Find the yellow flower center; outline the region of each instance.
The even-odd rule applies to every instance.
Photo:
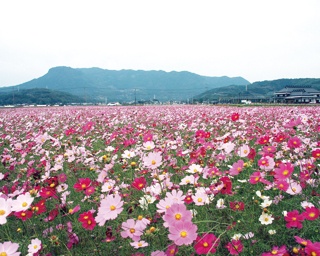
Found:
[[[155,165],[156,163],[155,159],[154,161],[153,159],[151,162],[152,165]]]
[[[111,205],[110,208],[111,211],[113,211],[117,208],[113,205]]]
[[[197,200],[198,202],[202,202],[202,198],[198,198]]]
[[[0,210],[0,216],[4,215],[6,212],[4,210]]]
[[[135,229],[133,228],[131,228],[130,231],[130,233],[135,233]]]
[[[278,252],[278,250],[272,250],[271,253],[272,255],[276,255]]]
[[[6,252],[2,252],[1,251],[0,256],[7,256],[7,253]]]
[[[38,249],[36,248],[39,246],[35,245],[33,247],[34,249]]]
[[[210,245],[206,242],[204,242],[203,244],[203,248],[204,246],[205,248],[209,246]]]
[[[86,187],[85,183],[84,185],[83,183],[81,186],[82,189],[85,189]]]
[[[26,216],[26,213],[22,212],[24,213],[21,213],[21,216],[24,217]]]
[[[182,214],[179,213],[175,214],[175,218],[176,220],[180,220],[182,216],[180,215]]]
[[[312,218],[315,217],[315,213],[313,212],[308,215]]]
[[[181,237],[185,238],[187,236],[187,232],[185,231],[181,231],[180,234]]]
[[[137,245],[140,247],[143,245],[140,241]]]
[[[25,202],[23,202],[22,205],[22,207],[26,207],[28,204]]]
[[[87,224],[88,222],[88,225],[91,225],[92,221],[90,220],[88,220]]]
[[[289,173],[288,170],[284,170],[283,173],[283,175],[287,175]]]

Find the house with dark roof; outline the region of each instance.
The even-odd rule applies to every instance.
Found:
[[[279,103],[296,103],[300,104],[313,103],[320,103],[320,91],[319,91],[315,89],[310,86],[286,86],[286,87],[277,92],[274,93],[274,102]]]

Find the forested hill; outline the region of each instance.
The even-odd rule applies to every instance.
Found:
[[[255,82],[246,86],[240,85],[232,85],[208,90],[195,96],[193,100],[200,101],[212,101],[220,99],[234,97],[246,99],[247,98],[271,98],[275,92],[280,90],[287,86],[309,86],[320,91],[320,78],[300,78],[298,79],[280,79],[276,80],[264,81]]]
[[[117,71],[98,68],[82,68],[56,67],[50,69],[47,74],[41,77],[19,85],[14,86],[15,90],[19,89],[45,88],[70,93],[81,97],[89,102],[120,101],[124,101],[128,102],[136,100],[148,100],[156,98],[161,101],[172,100],[184,100],[193,96],[202,91],[214,88],[230,85],[245,85],[250,83],[242,77],[231,78],[226,76],[220,77],[213,77],[203,76],[186,71],[178,72],[175,71],[169,72],[162,71],[122,70]],[[12,87],[0,88],[0,92],[12,92]]]
[[[35,88],[33,89],[24,89],[16,91],[1,93],[0,96],[0,106],[9,105],[29,104],[46,105],[63,104],[78,103],[82,103],[85,101],[82,98],[68,93],[51,90],[43,88]]]

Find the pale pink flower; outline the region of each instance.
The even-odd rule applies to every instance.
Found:
[[[161,152],[153,152],[151,153],[150,153],[146,156],[143,157],[143,165],[147,168],[155,169],[159,167],[162,163],[162,159]]]
[[[242,145],[238,150],[238,152],[237,152],[240,157],[246,157],[248,156],[250,152],[250,148],[249,146],[245,144],[246,145]]]
[[[24,211],[30,208],[31,205],[34,199],[30,194],[29,191],[28,193],[20,195],[14,200],[13,200],[11,205],[12,209],[12,211],[18,212],[20,211]]]
[[[100,225],[98,226],[103,226],[107,220],[113,219],[117,218],[118,214],[120,214],[123,210],[123,202],[118,194],[114,194],[116,195],[109,195],[104,199],[101,200],[101,203],[96,217],[95,218],[96,222]]]
[[[146,150],[151,150],[155,148],[155,145],[153,141],[147,141],[143,143],[143,149]]]
[[[178,222],[174,225],[169,227],[169,233],[168,238],[174,242],[175,244],[179,246],[184,245],[189,245],[193,243],[193,241],[195,241],[197,237],[197,226],[192,223],[187,221],[188,222],[180,221],[182,222]]]
[[[187,175],[189,176],[184,177],[179,184],[180,185],[186,185],[190,184],[192,185],[196,184],[198,179],[200,178],[198,177],[196,177],[192,175]]]
[[[28,245],[28,253],[32,254],[32,255],[36,253],[40,250],[42,245],[41,240],[40,240],[37,238],[31,240],[31,244]]]
[[[0,243],[0,255],[11,256],[18,256],[22,253],[18,252],[17,252],[19,245],[18,243],[13,243],[9,241],[2,243]]]
[[[200,165],[196,164],[191,164],[193,165],[190,165],[188,169],[187,168],[186,172],[194,174],[195,173],[202,173],[203,169]]]
[[[121,228],[122,226],[123,231],[121,231],[121,237],[125,238],[129,237],[130,238],[134,241],[139,241],[144,229],[142,225],[134,220],[133,219],[129,219],[125,222],[123,222]]]
[[[163,198],[165,199],[161,199],[157,205],[156,205],[158,209],[157,211],[158,213],[162,213],[166,212],[166,210],[170,208],[173,203],[175,203],[172,199],[168,198]]]
[[[289,187],[286,191],[286,193],[290,194],[291,195],[296,195],[301,193],[302,189],[301,185],[298,183],[294,181],[290,181],[289,183]]]
[[[157,250],[157,251],[152,252],[151,255],[152,256],[167,256],[167,254],[165,252]]]
[[[193,201],[195,204],[196,205],[200,206],[205,204],[209,204],[209,198],[207,194],[205,192],[201,191],[197,191],[194,196],[193,194],[192,197]]]
[[[178,191],[174,189],[171,193],[169,192],[166,193],[166,197],[171,200],[175,203],[182,204],[184,203],[184,200],[185,196],[183,195],[183,191],[179,190]]]
[[[191,222],[192,218],[192,213],[188,210],[184,204],[178,204],[174,203],[170,208],[168,208],[163,217],[164,223],[164,227],[169,227],[176,224],[178,222],[184,221],[188,221]]]
[[[5,199],[0,197],[0,225],[2,225],[6,223],[7,221],[6,217],[11,213],[11,202],[10,202]]]
[[[130,245],[134,247],[135,249],[139,249],[139,248],[148,246],[149,244],[146,242],[142,240],[140,241],[131,242]]]
[[[231,166],[233,167],[231,169],[230,167],[229,173],[230,175],[235,176],[237,175],[243,170],[244,166],[244,162],[243,160],[239,160]]]

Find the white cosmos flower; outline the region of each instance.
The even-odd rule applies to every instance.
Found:
[[[14,200],[12,202],[12,211],[18,212],[28,210],[31,205],[34,199],[30,194],[29,191],[28,193],[20,195]]]
[[[262,225],[267,225],[271,224],[274,219],[271,215],[268,214],[263,212],[260,217],[259,220],[260,221]]]

